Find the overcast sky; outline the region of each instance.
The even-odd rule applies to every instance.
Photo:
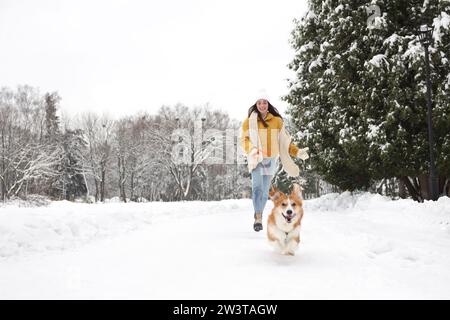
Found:
[[[75,0],[71,1],[55,0],[0,0],[0,85],[14,88],[19,84],[27,84],[39,88],[41,92],[58,91],[62,97],[61,108],[65,113],[73,114],[89,110],[100,113],[107,111],[115,118],[144,110],[154,113],[162,104],[173,105],[180,102],[192,107],[209,103],[212,107],[228,111],[232,117],[242,121],[259,88],[266,88],[271,98],[271,102],[284,113],[287,105],[279,98],[288,92],[286,79],[294,74],[286,67],[295,55],[289,44],[290,33],[294,26],[293,19],[301,17],[306,12],[307,0],[261,1],[214,0],[114,1]]]

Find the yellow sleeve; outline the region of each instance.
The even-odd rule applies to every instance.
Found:
[[[280,131],[282,129],[283,123],[283,119],[278,117],[275,118],[278,120],[278,123],[277,127]]]
[[[249,154],[250,150],[254,147],[253,146],[250,141],[249,132],[249,118],[246,118],[243,123],[242,128],[241,136],[240,139],[240,143],[243,150],[246,154]]]
[[[297,146],[291,143],[289,146],[289,153],[292,157],[296,157],[299,149]]]
[[[289,151],[288,149],[289,154],[293,157],[296,157],[299,149],[300,148],[295,145],[291,143],[289,146]],[[280,129],[281,129],[283,125],[283,121],[280,117],[279,128]]]

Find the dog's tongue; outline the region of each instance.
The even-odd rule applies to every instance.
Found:
[[[295,216],[295,214],[291,216],[287,216],[286,219],[289,224],[293,219]]]

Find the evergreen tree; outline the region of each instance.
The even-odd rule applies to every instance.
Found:
[[[61,98],[57,92],[46,93],[44,97],[45,104],[45,117],[46,141],[51,149],[57,151],[59,161],[55,169],[59,173],[50,183],[49,194],[56,198],[62,198],[68,200],[80,196],[85,195],[87,191],[86,183],[82,166],[82,154],[86,147],[86,143],[83,138],[83,133],[81,129],[73,130],[66,129],[62,134],[59,127],[59,119],[57,112]]]
[[[58,178],[54,183],[54,185],[63,199],[72,200],[76,197],[84,196],[87,192],[86,180],[85,179],[83,167],[83,154],[87,148],[87,144],[83,137],[83,132],[79,129],[74,130],[66,130],[62,137],[59,145],[62,150],[60,160],[58,167],[58,171],[59,173]]]
[[[58,105],[61,99],[57,92],[50,93],[46,93],[44,97],[45,105],[45,114],[46,136],[48,140],[54,141],[59,133],[59,117],[56,115],[57,111]]]
[[[417,36],[417,32],[421,24],[434,22],[435,27],[434,42],[430,47],[434,104],[433,117],[435,131],[437,167],[439,175],[443,177],[450,175],[448,154],[450,137],[450,102],[449,98],[450,50],[448,50],[450,30],[448,15],[450,8],[450,1],[350,1],[326,1],[310,0],[309,5],[310,9],[306,16],[297,22],[290,41],[297,54],[288,67],[296,72],[296,79],[289,82],[290,92],[284,99],[292,105],[288,111],[299,133],[298,137],[307,139],[312,156],[313,167],[330,182],[345,190],[366,189],[376,180],[394,177],[400,178],[417,177],[427,173],[429,166],[423,50]],[[371,13],[373,8],[379,8],[379,15]],[[412,196],[418,198],[411,189]]]
[[[279,161],[277,170],[274,176],[272,181],[272,185],[282,192],[287,194],[291,192],[293,183],[298,183],[303,187],[307,184],[307,180],[304,178],[305,174],[304,170],[305,166],[302,160],[298,159],[295,159],[296,164],[301,168],[301,176],[297,177],[289,177],[286,172],[282,169],[282,165],[281,161]]]

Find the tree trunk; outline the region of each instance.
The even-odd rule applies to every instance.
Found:
[[[3,177],[1,181],[1,187],[0,185],[1,193],[1,198],[4,203],[6,200],[6,190],[7,190],[5,181],[6,179],[6,173],[5,154],[5,147],[4,130],[2,129],[2,173]]]
[[[414,201],[423,202],[423,199],[417,188],[416,188],[407,176],[403,176],[399,179],[403,182]],[[415,180],[415,178],[413,178],[414,184],[417,185],[417,183]]]
[[[134,168],[131,173],[130,180],[130,190],[131,188],[130,194],[131,192],[130,196],[130,199],[133,199],[135,196],[135,188],[134,179],[135,175]],[[142,198],[142,194],[141,192],[141,196]]]
[[[430,190],[429,177],[431,177],[427,174],[423,174],[418,176],[419,183],[420,187],[420,194],[421,194],[423,199],[428,200],[432,199],[431,198]]]
[[[406,199],[407,195],[406,197],[406,187],[404,182],[400,177],[399,182],[399,197],[403,199]]]
[[[316,180],[315,186],[316,192],[316,196],[317,198],[321,196],[319,186],[319,180]]]
[[[104,202],[105,198],[105,171],[103,168],[101,172],[100,190],[100,201],[103,202]]]
[[[119,186],[120,199],[124,202],[126,203],[127,202],[126,198],[125,187],[125,164],[124,160],[122,160],[120,156],[118,156],[118,160]]]
[[[386,178],[383,178],[381,182],[380,182],[378,186],[375,186],[375,192],[381,195],[386,195],[383,192],[383,185],[387,186],[386,185]]]
[[[450,196],[450,181],[448,180],[447,179],[446,188],[446,193],[449,198]]]
[[[442,194],[447,196],[450,197],[450,179],[446,178],[445,181],[444,185],[442,189]]]
[[[445,187],[447,180],[448,179],[444,176],[439,176],[438,181],[438,196],[445,195],[446,195]]]
[[[95,202],[98,202],[99,196],[99,183],[96,177],[94,178],[95,186]]]
[[[1,190],[1,199],[4,203],[6,200],[6,185],[3,179],[2,179],[0,188]]]
[[[412,179],[414,187],[417,193],[422,197],[422,194],[420,192],[420,187],[419,182],[417,178],[418,177],[413,177]]]
[[[86,179],[86,175],[84,171],[82,172],[84,173],[82,173],[84,181],[86,188],[85,200],[87,201],[89,197],[89,188],[88,183]]]

